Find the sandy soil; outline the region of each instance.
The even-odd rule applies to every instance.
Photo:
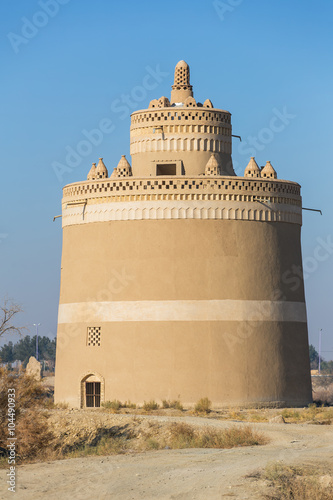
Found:
[[[260,499],[268,487],[264,481],[255,477],[255,472],[265,467],[268,462],[281,461],[288,464],[328,464],[333,464],[333,426],[325,425],[293,424],[259,423],[251,425],[254,429],[261,431],[270,438],[270,443],[264,446],[259,446],[226,450],[191,449],[187,450],[162,450],[150,452],[66,460],[21,466],[17,471],[17,489],[15,498],[19,500],[37,499],[82,499],[153,500],[186,500],[193,499],[197,500],[233,498],[238,499]],[[149,417],[144,418],[155,421],[185,421],[192,424],[214,426],[218,428],[225,428],[236,424],[229,421],[218,421],[195,417]],[[0,470],[1,484],[0,495],[2,499],[13,498],[11,492],[6,491],[6,470]],[[127,416],[117,415],[117,420],[126,422]]]

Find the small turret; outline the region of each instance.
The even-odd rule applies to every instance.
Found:
[[[88,174],[87,179],[88,180],[95,180],[96,178],[96,163],[93,163],[91,168]]]
[[[185,61],[181,60],[177,64],[175,68],[174,83],[172,86],[171,97],[171,104],[183,104],[188,97],[193,97],[192,87],[190,84],[190,69],[188,65]]]
[[[261,177],[266,178],[271,178],[276,179],[277,177],[277,173],[271,164],[271,162],[269,161],[267,161],[265,166],[262,168],[261,173]]]
[[[117,166],[117,170],[118,176],[130,176],[132,175],[131,166],[126,158],[125,154],[124,156],[123,154]]]
[[[260,169],[257,163],[256,162],[254,157],[251,157],[251,158],[246,168],[244,173],[244,177],[260,177]]]
[[[212,153],[209,160],[208,161],[205,168],[205,175],[208,176],[217,176],[221,175],[221,170],[217,155],[213,153]]]
[[[125,155],[122,155],[122,156],[117,166],[114,170],[111,177],[127,177],[132,176],[132,170],[131,166],[127,160]]]
[[[100,179],[103,178],[108,178],[108,171],[104,163],[103,162],[103,158],[99,158],[99,162],[96,168],[96,178]]]
[[[161,108],[166,107],[170,107],[170,102],[168,98],[164,96],[162,96],[162,97],[158,99],[158,107]]]
[[[210,99],[206,99],[203,104],[203,107],[209,108],[213,108],[213,105]]]
[[[196,101],[195,101],[194,97],[188,96],[190,97],[187,97],[184,103],[184,106],[187,107],[196,107],[197,105]]]

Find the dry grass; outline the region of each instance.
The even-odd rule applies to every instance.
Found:
[[[45,403],[44,405],[46,409],[51,409],[49,410],[56,409],[65,410],[69,408],[69,407],[68,403],[64,402],[59,402],[55,404],[53,400],[52,399],[48,399]]]
[[[166,446],[172,449],[195,448],[217,448],[222,449],[243,446],[250,446],[266,444],[268,442],[265,436],[252,430],[250,426],[242,427],[233,427],[227,430],[207,429],[203,429],[192,426],[185,423],[172,423],[169,428],[169,432],[167,437],[161,441],[155,438],[155,448],[163,448]]]
[[[293,409],[284,409],[281,414],[287,423],[300,423],[305,422],[330,425],[333,420],[333,408],[323,407],[317,407],[314,403],[306,408],[297,410]]]
[[[159,409],[159,404],[157,403],[153,400],[152,400],[148,402],[144,401],[143,407],[144,411],[150,411]]]
[[[330,385],[318,385],[315,387],[313,387],[313,399],[315,403],[322,405],[333,405],[333,383],[328,384]]]
[[[131,441],[128,437],[119,435],[120,436],[105,436],[101,438],[97,444],[93,445],[81,445],[67,452],[63,452],[59,458],[76,458],[90,456],[103,456],[126,453],[130,449],[130,445]]]
[[[333,477],[326,474],[323,475],[318,469],[318,467],[298,467],[286,465],[278,462],[267,465],[262,477],[268,481],[272,490],[266,497],[267,499],[276,500],[332,500],[333,496]]]
[[[103,408],[113,410],[114,414],[115,413],[119,412],[120,409],[125,408],[132,409],[136,409],[136,404],[134,404],[129,401],[125,401],[125,403],[119,402],[121,401],[114,399],[116,400],[111,401],[107,401],[101,404]]]
[[[194,408],[194,411],[198,413],[203,413],[208,414],[211,410],[212,404],[210,400],[206,397],[205,398],[201,398],[196,404]]]
[[[53,434],[48,425],[46,412],[44,411],[46,403],[48,400],[48,391],[40,383],[29,377],[22,371],[18,373],[11,372],[4,368],[0,368],[0,446],[6,448],[8,436],[8,422],[7,417],[8,395],[8,389],[11,388],[15,389],[15,424],[16,449],[17,457],[21,460],[34,458],[37,455],[41,456],[48,448],[53,439]]]
[[[163,400],[162,403],[162,408],[165,409],[171,408],[174,409],[181,411],[184,411],[184,407],[183,406],[179,400],[167,401],[169,400]]]
[[[132,422],[138,424],[129,428],[114,428],[111,433],[110,431],[105,435],[100,434],[90,445],[84,444],[74,446],[68,451],[63,450],[63,458],[81,457],[95,455],[104,455],[117,454],[129,452],[141,452],[151,450],[197,448],[230,448],[242,446],[252,446],[266,444],[268,439],[262,434],[255,432],[249,427],[233,427],[227,430],[205,429],[195,427],[184,423],[160,424],[148,422]],[[146,426],[144,429],[142,425]]]
[[[123,407],[122,403],[118,400],[114,400],[112,401],[107,401],[103,403],[102,402],[102,407],[106,409],[110,409],[115,411],[116,412],[121,408]]]
[[[299,423],[324,424],[328,425],[333,423],[333,407],[319,406],[312,404],[304,408],[296,408],[274,409],[270,408],[254,409],[243,409],[239,408],[231,409],[225,409],[218,411],[211,411],[208,418],[217,418],[223,420],[234,420],[251,423],[264,422],[268,422],[273,418],[281,415],[284,419],[286,423]]]

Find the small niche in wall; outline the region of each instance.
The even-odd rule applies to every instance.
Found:
[[[176,163],[172,164],[171,163],[169,164],[157,164],[156,167],[156,175],[159,176],[167,176],[176,175],[177,173],[177,167]]]

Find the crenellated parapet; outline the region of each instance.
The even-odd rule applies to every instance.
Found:
[[[105,181],[84,182],[76,183],[66,186],[63,193],[63,226],[111,220],[189,219],[212,219],[274,221],[294,223],[301,225],[302,221],[300,186],[296,183],[287,181],[240,178],[223,176],[207,178],[203,177],[192,178],[182,176],[172,178],[168,177],[155,179],[109,179]]]

